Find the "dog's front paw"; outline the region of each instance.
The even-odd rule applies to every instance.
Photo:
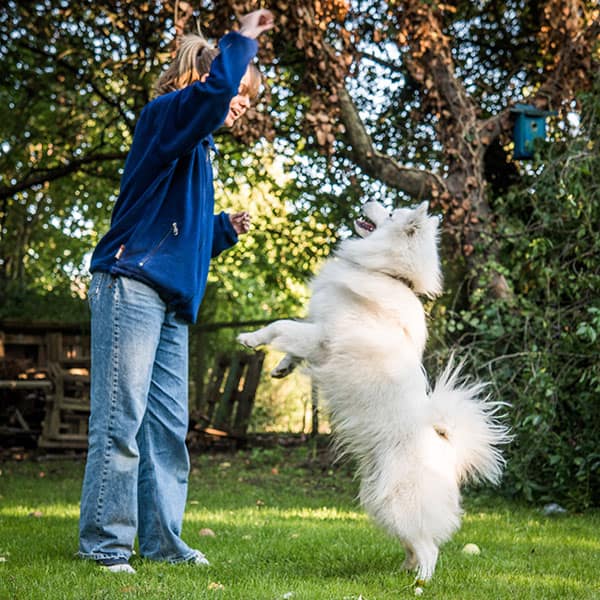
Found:
[[[241,344],[249,348],[254,348],[260,345],[258,338],[255,333],[242,333],[237,336],[237,341]]]

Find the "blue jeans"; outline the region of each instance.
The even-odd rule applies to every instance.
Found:
[[[104,273],[94,273],[89,292],[91,315],[91,410],[89,424],[89,446],[81,500],[79,556],[93,559],[129,559],[137,532],[141,555],[155,560],[178,562],[190,560],[195,553],[180,537],[187,492],[189,458],[185,442],[188,424],[188,327],[171,312],[155,291],[141,282]]]

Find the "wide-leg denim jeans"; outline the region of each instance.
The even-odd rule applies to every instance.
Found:
[[[185,442],[188,424],[188,326],[174,315],[151,287],[135,280],[96,272],[90,285],[89,300],[91,311],[91,413],[89,423],[89,447],[81,500],[79,556],[96,559],[130,558],[137,532],[141,555],[156,560],[175,562],[190,560],[196,554],[180,537],[187,492],[189,458]]]

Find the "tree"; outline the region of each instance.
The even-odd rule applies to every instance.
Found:
[[[578,508],[600,505],[600,454],[597,443],[600,424],[598,401],[600,390],[600,217],[600,77],[596,75],[593,90],[579,96],[582,102],[582,118],[570,136],[538,147],[530,170],[519,183],[494,198],[497,223],[498,257],[481,268],[482,284],[472,293],[469,309],[456,310],[436,305],[431,327],[433,338],[458,340],[461,355],[469,357],[484,379],[491,381],[491,394],[510,403],[506,411],[510,416],[515,439],[507,449],[508,469],[502,485],[506,492],[540,502],[556,502]],[[485,293],[485,280],[500,268],[515,292],[511,298],[496,300]]]
[[[441,208],[451,229],[460,235],[463,255],[477,266],[478,256],[472,256],[477,243],[481,244],[484,233],[490,238],[493,216],[486,187],[486,155],[489,149],[507,141],[511,128],[510,105],[527,95],[529,102],[541,108],[570,110],[576,91],[589,88],[591,76],[599,67],[598,38],[600,31],[600,12],[595,3],[550,1],[543,3],[506,2],[480,8],[474,2],[438,3],[412,0],[352,4],[353,11],[343,12],[344,2],[305,2],[291,9],[295,44],[308,63],[315,56],[321,56],[305,79],[306,91],[312,95],[311,111],[304,118],[314,128],[316,140],[323,150],[343,154],[369,176],[414,198],[429,197]],[[379,109],[357,93],[357,83],[368,89],[382,74],[392,87],[391,101]],[[330,131],[339,116],[345,128],[341,144],[336,148]],[[505,280],[499,275],[491,285],[496,296],[506,295]],[[337,40],[326,37],[332,20],[342,21]],[[362,77],[357,68],[368,60],[373,63]],[[376,119],[364,119],[360,113],[376,115]],[[353,86],[343,84],[354,73]],[[439,151],[432,154],[429,147],[438,145]],[[399,106],[398,116],[391,115],[395,106]],[[403,137],[399,144],[392,136]],[[339,49],[334,42],[343,40]],[[402,162],[396,156],[409,157]],[[327,95],[329,106],[322,100]],[[277,6],[288,7],[285,1]]]
[[[442,4],[419,0],[362,2],[341,0],[273,0],[265,4],[276,13],[279,26],[260,53],[268,74],[267,111],[257,111],[234,131],[234,139],[251,142],[261,137],[276,142],[275,151],[296,157],[297,184],[306,186],[306,198],[297,197],[300,219],[305,217],[307,200],[326,221],[348,222],[361,196],[374,195],[394,202],[426,197],[445,214],[446,231],[458,241],[457,250],[474,268],[493,244],[493,214],[487,182],[509,167],[505,150],[510,130],[510,106],[522,98],[538,106],[565,111],[573,109],[574,93],[589,86],[590,75],[598,66],[599,13],[592,0],[509,1],[482,5],[465,1]],[[1,281],[22,283],[38,258],[45,239],[54,238],[59,259],[63,235],[72,240],[73,230],[63,223],[75,224],[79,234],[92,224],[104,228],[137,114],[150,97],[151,83],[176,46],[176,35],[199,24],[214,38],[234,26],[236,16],[253,8],[253,2],[131,2],[85,0],[74,5],[58,0],[10,2],[0,19],[3,63],[7,66],[3,88],[2,151],[0,158]],[[75,256],[60,258],[74,266],[96,241],[91,231]],[[311,183],[319,180],[326,194],[313,197]],[[495,286],[497,296],[506,292],[500,277]]]

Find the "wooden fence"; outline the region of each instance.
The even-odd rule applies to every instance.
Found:
[[[0,321],[0,447],[3,440],[17,437],[34,440],[43,448],[82,449],[87,448],[87,426],[89,415],[90,368],[89,343],[89,326],[54,323],[37,323],[18,321]],[[264,353],[233,352],[219,355],[209,370],[209,377],[202,404],[205,409],[194,429],[212,435],[242,439],[246,434],[264,358]],[[206,331],[231,325],[225,323],[205,326]],[[250,322],[238,326],[262,324],[260,322]]]

